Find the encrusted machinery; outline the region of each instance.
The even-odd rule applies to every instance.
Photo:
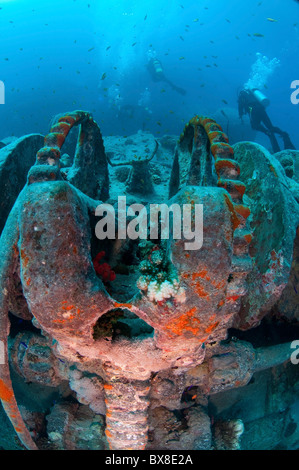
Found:
[[[109,294],[109,288],[97,275],[92,260],[92,230],[96,207],[109,197],[108,167],[100,130],[88,112],[78,111],[62,116],[45,138],[45,145],[37,154],[36,164],[29,171],[27,182],[11,211],[1,237],[0,248],[0,339],[5,345],[5,361],[0,366],[0,397],[4,408],[23,444],[31,450],[37,447],[21,416],[14,394],[10,376],[7,342],[10,326],[8,312],[32,322],[40,332],[38,337],[17,337],[12,348],[12,361],[16,370],[28,380],[47,384],[47,370],[55,383],[66,380],[85,404],[106,414],[106,436],[111,449],[145,449],[148,443],[149,413],[152,401],[168,401],[156,388],[157,378],[172,377],[172,401],[178,404],[185,387],[194,385],[202,387],[202,393],[207,394],[219,389],[219,360],[213,361],[213,352],[218,356],[230,354],[237,357],[235,363],[243,364],[232,376],[230,387],[245,385],[256,368],[255,354],[248,345],[227,349],[219,344],[226,338],[228,328],[238,325],[239,313],[247,298],[248,285],[247,278],[254,266],[248,250],[252,237],[248,223],[250,211],[243,199],[245,189],[239,164],[234,157],[234,152],[220,126],[211,119],[195,117],[186,127],[177,146],[170,182],[170,198],[166,204],[191,205],[193,215],[196,204],[204,204],[203,247],[199,250],[184,250],[185,238],[177,240],[171,232],[169,240],[147,241],[143,247],[144,258],[139,262],[144,278],[138,280],[135,296],[123,302]],[[75,159],[72,167],[66,172],[60,169],[60,150],[70,129],[77,124],[80,128]],[[148,334],[121,335],[122,328],[134,329],[136,325]],[[32,365],[41,356],[45,364],[43,373],[37,373]],[[286,283],[291,269],[285,268],[282,283]],[[98,169],[95,183],[90,178],[94,167]],[[276,353],[282,362],[286,359],[286,351]],[[112,252],[117,240],[110,240],[108,246]],[[20,353],[21,343],[26,344],[26,351]],[[115,337],[109,333],[118,329],[120,333]],[[211,159],[211,152],[215,159],[214,170]],[[22,297],[22,302],[15,302],[16,296]],[[208,381],[202,380],[208,369]],[[79,383],[89,384],[80,389]],[[244,358],[248,366],[244,372]]]

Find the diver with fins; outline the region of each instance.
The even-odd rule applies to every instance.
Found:
[[[165,82],[169,85],[171,86],[171,88],[182,95],[183,95],[187,94],[185,90],[175,85],[175,84],[165,77],[162,65],[160,61],[153,55],[149,54],[148,59],[147,68],[154,82],[162,81]]]
[[[244,89],[239,93],[238,100],[238,108],[240,120],[242,116],[248,114],[250,118],[250,122],[252,129],[262,132],[269,137],[274,154],[275,153],[279,152],[280,148],[275,135],[276,133],[282,137],[284,144],[284,149],[291,149],[295,150],[295,148],[291,141],[288,133],[273,125],[265,109],[270,103],[269,99],[258,89]]]

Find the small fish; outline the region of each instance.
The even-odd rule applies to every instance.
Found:
[[[192,21],[194,22],[198,22],[199,20],[199,18],[196,18]]]
[[[88,49],[88,52],[90,52],[96,48],[94,47],[90,47],[92,48]]]
[[[207,64],[206,65],[207,68],[211,68],[211,65]]]
[[[230,23],[232,22],[230,20],[226,18],[226,20],[229,24]]]
[[[270,22],[277,22],[277,20],[269,17],[266,19]]]
[[[110,44],[106,49],[107,52],[111,47]]]
[[[157,123],[160,127],[162,125],[160,121],[157,121]]]
[[[183,56],[179,57],[179,60],[184,60],[185,58],[186,57]]]
[[[227,105],[229,103],[224,99],[222,99],[222,102]]]
[[[184,38],[181,36],[179,36],[182,41],[184,41]]]
[[[212,40],[210,40],[210,43],[214,44],[214,41]]]
[[[147,18],[147,13],[144,18],[144,22]]]
[[[235,36],[236,39],[239,40],[240,40],[240,37],[239,36]]]
[[[260,33],[254,33],[253,36],[258,37],[264,37],[264,35]]]
[[[21,342],[19,343],[27,349],[28,347],[28,346],[25,342]]]
[[[167,91],[163,88],[159,91],[162,93],[166,92]]]
[[[104,80],[106,77],[106,73],[103,73],[101,79],[102,80]]]
[[[227,117],[226,112],[225,114],[224,110],[221,110],[221,112],[223,115],[223,116]]]
[[[137,43],[138,42],[134,42],[132,45],[132,47],[136,45]]]

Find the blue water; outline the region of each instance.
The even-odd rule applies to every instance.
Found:
[[[79,109],[91,111],[104,135],[129,134],[143,128],[157,135],[181,133],[185,122],[196,114],[213,115],[222,110],[232,117],[237,110],[237,93],[248,80],[257,53],[281,62],[268,78],[263,91],[270,100],[268,113],[274,125],[288,131],[295,146],[299,149],[298,119],[299,106],[291,103],[291,82],[299,79],[298,57],[299,53],[299,2],[292,0],[251,0],[246,2],[238,0],[105,0],[0,0],[0,79],[5,83],[5,104],[0,105],[0,137],[38,132],[45,134],[49,129],[50,119],[58,113]],[[187,90],[185,95],[179,94],[166,83],[153,81],[147,69],[148,54],[149,50],[162,62],[165,76],[177,86]],[[264,143],[265,136],[257,133],[256,142]]]

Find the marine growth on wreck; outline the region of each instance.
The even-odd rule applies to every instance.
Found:
[[[50,123],[45,134],[31,132],[8,140],[3,137],[0,147],[0,394],[0,449],[56,450],[149,451],[297,449],[299,445],[299,330],[298,326],[299,254],[299,154],[286,131],[277,132],[287,148],[275,152],[276,139],[271,135],[269,149],[251,139],[231,139],[224,111],[221,124],[213,113],[208,114],[198,99],[193,112],[177,134],[138,128],[135,133],[106,135],[92,111],[73,108],[48,117]],[[280,63],[259,54],[239,104],[240,119],[244,114],[246,93],[263,92],[253,87],[263,67],[265,80]],[[148,67],[165,86],[184,99],[190,91],[166,79],[156,54],[151,50]],[[124,107],[117,85],[111,86],[107,96],[114,100],[115,121],[121,121],[121,111],[129,118],[134,109]],[[146,112],[150,93],[147,88],[138,99]],[[144,12],[142,22],[146,23],[151,16]],[[104,71],[100,81],[107,80]],[[263,38],[257,31],[254,38]]]

